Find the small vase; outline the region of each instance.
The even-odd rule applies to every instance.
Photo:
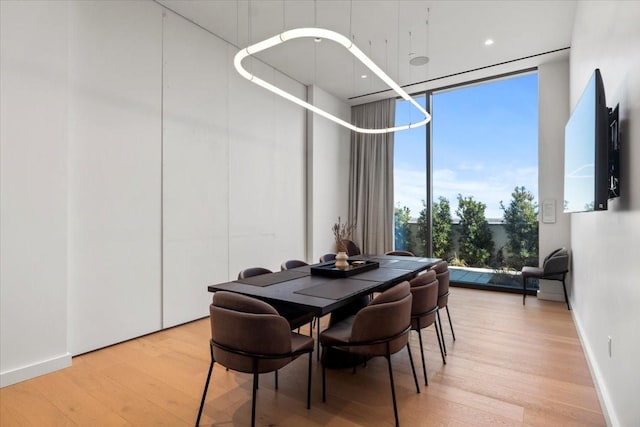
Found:
[[[335,263],[335,267],[341,270],[345,270],[349,267],[349,263],[347,262],[348,256],[345,251],[341,251],[336,254]]]

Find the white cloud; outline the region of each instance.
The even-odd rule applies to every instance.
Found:
[[[450,169],[438,169],[433,172],[434,182],[434,198],[442,196],[448,199],[451,205],[452,216],[456,217],[455,212],[457,205],[457,197],[459,193],[464,197],[473,196],[474,200],[484,202],[487,207],[485,212],[486,218],[500,218],[504,215],[500,207],[500,200],[506,205],[511,199],[511,194],[516,186],[523,186],[534,194],[537,200],[537,168],[533,167],[525,168],[510,167],[509,165],[492,165],[492,167],[479,168],[479,173],[465,173],[466,178],[462,178],[460,174]],[[405,169],[396,169],[394,176],[395,205],[406,206],[410,208],[412,217],[417,218],[422,208],[422,201],[426,195],[426,176],[424,171]]]
[[[467,162],[463,162],[458,165],[458,169],[463,170],[477,171],[481,171],[484,170],[484,165],[478,162],[469,163]]]

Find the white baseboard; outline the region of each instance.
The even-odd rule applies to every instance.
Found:
[[[582,345],[595,387],[603,412],[605,421],[609,427],[617,427],[621,425],[615,413],[610,395],[603,380],[601,372],[596,362],[593,353],[592,348],[583,333],[583,329],[574,309],[571,312],[578,335],[580,341]]]
[[[65,354],[46,360],[12,370],[6,371],[0,373],[0,388],[33,378],[71,366],[72,362],[71,353],[65,353]]]

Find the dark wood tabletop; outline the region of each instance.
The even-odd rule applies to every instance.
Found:
[[[348,304],[361,296],[385,289],[410,278],[441,260],[432,258],[374,255],[359,255],[350,259],[367,260],[379,262],[379,268],[343,278],[334,278],[316,275],[311,275],[311,266],[300,267],[295,269],[212,285],[208,285],[209,292],[228,291],[242,294],[260,299],[269,302],[288,305],[311,312],[318,316],[322,316]]]

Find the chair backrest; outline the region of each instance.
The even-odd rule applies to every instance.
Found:
[[[389,351],[391,355],[406,346],[408,339],[408,329],[410,325],[411,307],[412,300],[409,282],[405,281],[378,295],[370,304],[359,311],[356,315],[352,327],[351,342],[365,342],[389,339]],[[351,347],[350,351],[355,353],[373,355],[385,355],[387,351],[386,343]],[[401,334],[405,329],[407,333]]]
[[[350,256],[360,255],[361,253],[360,249],[353,241],[344,239],[343,241],[346,251],[347,255]]]
[[[559,248],[554,251],[546,257],[543,263],[543,276],[549,276],[561,274],[568,272],[569,260],[569,254],[567,248]]]
[[[438,300],[437,305],[441,308],[446,307],[448,303],[449,289],[449,283],[450,275],[447,261],[442,260],[433,266],[429,269],[435,271],[438,282]]]
[[[416,330],[430,326],[435,322],[437,308],[438,294],[438,289],[439,283],[434,270],[430,270],[422,274],[417,276],[410,281],[410,289],[412,296],[411,323],[412,329]]]
[[[328,253],[323,255],[319,258],[319,262],[321,263],[324,263],[329,262],[335,260],[336,256],[336,254],[334,253]]]
[[[270,305],[262,301],[246,296],[230,292],[218,291],[214,295],[210,310],[211,336],[214,360],[224,366],[242,372],[253,372],[255,359],[260,357],[249,357],[246,353],[268,357],[257,362],[257,372],[271,372],[287,364],[291,359],[290,353],[292,348],[290,327],[288,321],[284,318]],[[275,355],[287,355],[282,358],[270,358]]]
[[[309,264],[303,261],[299,260],[286,260],[288,261],[284,261],[281,265],[281,271],[285,271],[286,270],[295,268],[309,265]]]
[[[415,257],[415,254],[409,251],[401,250],[397,250],[393,251],[390,251],[384,254],[387,255],[402,256],[406,256]]]
[[[248,268],[239,272],[238,277],[238,279],[242,279],[260,275],[272,273],[272,271],[268,269],[260,267],[251,267],[253,268]]]

